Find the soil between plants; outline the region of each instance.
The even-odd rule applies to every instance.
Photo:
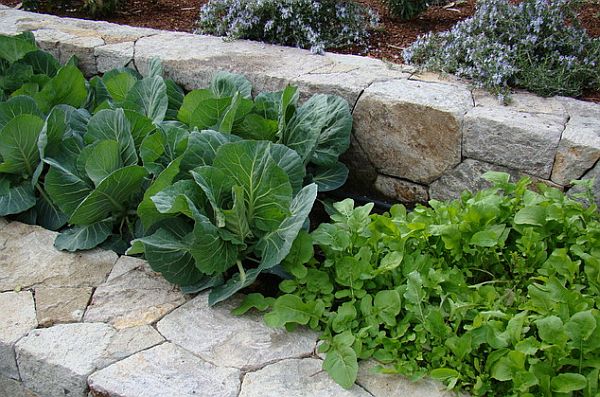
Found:
[[[450,29],[454,24],[471,16],[475,9],[476,0],[452,0],[443,5],[433,5],[420,15],[412,20],[404,21],[389,15],[382,0],[354,0],[375,9],[380,16],[380,26],[372,32],[367,49],[352,47],[334,50],[332,52],[361,55],[376,58],[395,63],[402,63],[402,50],[415,41],[417,37],[428,32],[438,32]],[[195,29],[200,7],[209,0],[123,0],[123,7],[112,16],[100,16],[93,19],[134,26],[192,33]],[[600,37],[600,0],[573,0],[579,2],[578,19],[591,37]],[[56,15],[87,19],[91,19],[75,9],[56,12]],[[586,94],[582,99],[600,102],[600,92]],[[0,0],[0,4],[15,7],[20,5],[21,0]]]

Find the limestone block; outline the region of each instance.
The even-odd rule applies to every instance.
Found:
[[[537,95],[526,92],[518,92],[511,94],[509,104],[502,104],[497,97],[482,89],[477,89],[473,91],[473,96],[476,107],[489,107],[493,108],[500,107],[508,110],[512,110],[517,112],[534,113],[549,114],[559,116],[565,118],[568,114],[567,110],[563,102],[557,97],[544,98]]]
[[[485,172],[490,171],[505,172],[510,174],[515,178],[519,177],[518,173],[507,168],[484,162],[471,159],[465,159],[460,165],[449,171],[430,185],[429,190],[429,194],[432,199],[441,200],[446,200],[457,199],[463,191],[475,192],[490,187],[490,183],[481,177]]]
[[[566,121],[566,117],[548,114],[519,112],[501,107],[478,107],[469,112],[465,117],[465,121],[463,137],[463,156],[519,170],[539,178],[549,179],[559,141]]]
[[[59,44],[60,62],[64,64],[73,56],[77,56],[79,61],[78,65],[85,75],[89,77],[98,74],[98,69],[96,63],[96,58],[94,52],[96,47],[106,45],[103,39],[99,37],[77,37],[72,39],[64,41]]]
[[[69,253],[56,250],[53,245],[54,240],[58,233],[47,230],[37,226],[28,225],[17,222],[13,222],[0,230],[0,291],[12,290],[18,287],[24,288],[34,286],[61,287],[94,287],[104,281],[117,259],[117,255],[113,252],[98,249],[76,253]]]
[[[87,377],[93,372],[123,358],[152,346],[162,340],[159,335],[148,334],[155,331],[149,327],[140,328],[133,334],[123,335],[107,324],[96,323],[59,324],[50,328],[34,330],[18,342],[16,346],[18,364],[22,380],[26,387],[41,395],[50,397],[67,395],[85,397],[87,393]]]
[[[8,225],[9,223],[5,218],[1,218],[0,216],[0,229],[1,229]]]
[[[375,189],[387,197],[406,203],[424,203],[428,201],[428,195],[427,188],[424,186],[400,179],[379,174],[374,184]]]
[[[151,349],[141,352],[92,374],[89,378],[89,385],[92,396],[113,397],[139,397],[176,396],[181,397],[191,396],[237,397],[240,383],[240,373],[237,369],[219,367],[201,360],[187,351],[171,343],[164,343]]]
[[[22,292],[10,292],[0,293],[0,313],[2,313],[2,321],[0,321],[0,375],[15,379],[19,379],[19,373],[16,365],[14,347],[16,342],[37,326],[35,314],[35,308],[32,293],[27,290]]]
[[[161,59],[166,76],[174,80],[188,90],[207,87],[214,73],[221,70],[242,74],[251,81],[256,93],[264,91],[273,91],[282,89],[295,78],[331,63],[325,57],[312,54],[308,51],[295,48],[284,47],[243,40],[226,41],[218,37],[169,32],[142,38],[135,43],[135,64],[142,75],[147,73],[150,60],[157,57]]]
[[[133,59],[134,51],[134,42],[123,42],[119,43],[105,45],[94,48],[94,55],[96,59],[97,67],[98,72],[103,73],[113,69],[127,66]]]
[[[456,396],[456,394],[445,390],[445,386],[431,379],[423,379],[417,382],[413,382],[405,377],[397,375],[383,374],[376,372],[375,368],[378,364],[375,360],[364,361],[359,363],[359,370],[357,379],[357,383],[369,392],[374,397],[407,396],[432,397],[449,397]]]
[[[240,304],[241,295],[213,307],[208,307],[208,294],[204,293],[168,315],[157,324],[157,329],[164,337],[209,362],[224,366],[247,370],[259,367],[267,363],[286,358],[302,357],[313,353],[318,335],[305,329],[290,333],[282,329],[267,328],[260,315],[246,315],[239,317],[233,315],[229,312]]]
[[[106,322],[119,329],[153,323],[186,301],[185,296],[159,274],[137,266],[99,286],[95,291],[92,300],[84,316],[84,322]],[[124,266],[120,262],[128,262],[135,261],[139,264],[141,260],[122,256],[114,267],[120,268]]]
[[[427,184],[458,164],[461,159],[461,127],[463,115],[472,107],[471,95],[467,89],[438,83],[427,83],[418,81],[395,80],[375,83],[365,90],[359,100],[354,111],[354,129],[355,135],[371,162],[380,173],[401,178],[414,182]]]
[[[287,359],[267,366],[255,372],[247,373],[244,377],[241,390],[240,397],[252,397],[275,396],[298,397],[330,396],[343,397],[366,397],[371,395],[357,384],[347,391],[334,382],[330,376],[322,370],[322,361],[314,358],[305,358],[303,359]]]
[[[559,144],[554,163],[551,180],[562,185],[568,185],[570,181],[581,178],[585,172],[592,168],[596,162],[600,159],[600,117],[586,117],[579,115],[573,115],[568,122]]]
[[[37,320],[40,326],[46,327],[54,324],[63,323],[78,322],[82,321],[83,315],[93,291],[92,287],[74,288],[50,287],[39,287],[35,289],[35,299],[37,315]]]

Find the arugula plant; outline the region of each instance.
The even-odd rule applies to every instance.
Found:
[[[266,140],[288,146],[298,152],[307,170],[305,184],[314,182],[318,185],[319,191],[330,191],[342,186],[347,178],[348,170],[344,164],[338,161],[339,156],[349,147],[352,118],[347,102],[340,97],[332,95],[314,95],[300,106],[298,102],[299,96],[297,88],[290,86],[279,92],[257,94],[253,101],[251,96],[252,86],[243,76],[221,72],[216,74],[208,88],[190,91],[184,98],[177,115],[178,120],[199,130],[210,129],[225,133],[231,133],[247,139]]]
[[[322,367],[343,387],[351,387],[357,376],[359,359],[375,358],[383,371],[401,373],[413,379],[429,376],[477,396],[577,396],[594,397],[598,396],[600,344],[600,218],[596,205],[586,207],[555,189],[540,185],[539,192],[528,191],[529,179],[510,184],[508,174],[490,173],[486,175],[495,185],[474,195],[465,192],[460,200],[449,202],[430,201],[430,207],[419,206],[409,214],[403,206],[396,205],[385,215],[369,215],[372,205],[355,208],[351,199],[334,204],[332,222],[321,224],[311,235],[305,234],[298,238],[283,266],[294,277],[279,284],[283,295],[275,299],[252,293],[236,312],[240,314],[253,307],[269,311],[264,318],[267,325],[292,329],[301,324],[321,331],[321,350],[327,354]],[[313,253],[313,242],[318,245],[318,256]]]
[[[316,184],[301,187],[305,168],[297,153],[283,145],[262,141],[245,140],[231,135],[208,130],[189,134],[186,150],[167,166],[148,189],[138,209],[138,215],[148,235],[133,241],[129,253],[143,253],[154,270],[161,272],[166,279],[181,286],[189,292],[213,287],[209,300],[211,305],[225,299],[255,281],[259,273],[273,268],[283,260],[307,218],[317,194]]]

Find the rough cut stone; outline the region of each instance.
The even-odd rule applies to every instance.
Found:
[[[35,289],[35,299],[38,324],[44,327],[60,323],[65,323],[78,322],[82,321],[83,315],[93,291],[92,287],[76,288],[46,287],[39,287]]]
[[[578,100],[573,98],[563,97],[556,97],[561,103],[564,107],[568,113],[570,117],[589,117],[600,118],[600,104]]]
[[[246,315],[239,317],[233,315],[229,312],[240,304],[241,295],[213,307],[208,307],[208,294],[204,293],[170,314],[156,324],[158,331],[166,338],[209,362],[225,366],[243,369],[254,369],[267,363],[286,358],[292,358],[306,356],[312,353],[316,345],[317,335],[305,329],[290,333],[282,329],[275,329],[267,327],[259,315]]]
[[[0,229],[2,229],[10,223],[5,219],[4,218],[0,218]]]
[[[555,115],[525,113],[499,107],[481,108],[472,109],[466,116],[463,137],[463,156],[496,164],[519,170],[545,179],[549,179],[559,141],[567,118]]]
[[[417,203],[416,202],[424,203],[428,201],[428,195],[427,188],[424,186],[400,179],[379,174],[374,185],[375,189],[387,197],[403,202]]]
[[[0,374],[0,396],[7,397],[37,397],[36,394],[28,390],[23,386],[22,382],[2,376]]]
[[[98,74],[98,69],[96,63],[96,58],[94,52],[95,48],[106,44],[103,39],[99,37],[75,37],[75,38],[61,42],[60,45],[60,54],[59,61],[63,64],[67,62],[72,56],[77,56],[78,62],[78,67],[83,71],[85,75],[89,77]]]
[[[491,186],[491,183],[482,178],[483,174],[488,171],[507,172],[514,178],[518,178],[518,173],[510,169],[492,164],[471,159],[466,159],[454,169],[448,172],[430,185],[429,190],[430,198],[438,200],[449,200],[459,198],[461,193],[466,190],[471,192],[475,192]]]
[[[311,95],[319,93],[336,94],[347,100],[352,110],[362,91],[375,81],[384,81],[399,78],[408,78],[412,69],[411,66],[386,64],[380,60],[352,55],[332,54],[328,53],[324,56],[327,63],[293,79],[293,84],[299,86],[301,99],[308,99]]]
[[[186,299],[184,295],[157,273],[149,271],[143,266],[143,260],[125,257],[120,258],[115,267],[122,268],[121,262],[131,263],[132,261],[139,263],[131,270],[114,278],[99,286],[95,291],[90,304],[84,316],[84,322],[106,322],[119,329],[152,323],[158,320],[175,308],[184,303]]]
[[[87,396],[87,377],[96,370],[162,341],[161,336],[149,334],[154,330],[150,328],[139,329],[135,335],[129,334],[124,336],[109,325],[97,323],[93,324],[80,323],[56,325],[50,328],[34,330],[16,344],[17,358],[21,376],[25,387],[45,396]]]
[[[367,193],[376,179],[378,174],[377,171],[371,163],[366,154],[354,136],[352,133],[349,148],[339,159],[349,168],[349,175],[345,186],[353,190]]]
[[[32,293],[27,290],[22,292],[10,292],[0,293],[0,311],[2,318],[0,322],[0,375],[15,379],[19,379],[19,373],[16,365],[14,347],[16,342],[37,326],[35,314],[35,308]]]
[[[375,83],[365,90],[357,103],[354,113],[354,127],[355,135],[373,165],[381,173],[419,183],[429,183],[459,163],[461,159],[461,127],[463,115],[472,107],[471,93],[466,89],[444,84],[402,80]]]
[[[133,59],[134,51],[134,42],[123,42],[95,47],[94,51],[94,55],[96,59],[97,67],[98,72],[103,73],[113,69],[127,66]]]
[[[255,372],[247,373],[244,377],[241,390],[240,397],[254,397],[275,396],[298,397],[332,396],[339,397],[366,397],[371,395],[359,386],[355,385],[349,390],[345,390],[333,381],[329,375],[322,370],[322,361],[314,358],[307,358],[303,359],[288,359],[267,366]]]
[[[142,397],[171,396],[184,397],[189,396],[234,397],[238,395],[240,383],[240,372],[236,369],[218,367],[204,361],[172,343],[164,343],[151,349],[136,354],[95,373],[89,377],[89,385],[92,396],[113,397]]]
[[[473,96],[476,107],[501,107],[505,109],[520,112],[550,114],[565,118],[569,114],[562,101],[558,97],[545,98],[526,92],[519,92],[511,94],[509,104],[502,104],[497,98],[486,91],[481,89],[477,89],[473,91]]]
[[[360,362],[357,383],[369,392],[374,397],[389,397],[393,396],[404,397],[414,396],[423,397],[449,397],[456,395],[446,391],[443,385],[430,379],[426,379],[416,382],[411,381],[404,377],[397,375],[382,374],[375,371],[375,367],[378,365],[375,361],[371,361]]]
[[[0,291],[12,290],[18,288],[25,288],[33,286],[64,287],[94,287],[103,282],[117,259],[115,252],[96,249],[75,254],[59,251],[54,248],[53,244],[57,233],[35,226],[27,225],[17,222],[13,222],[0,230]]]
[[[583,117],[575,114],[568,122],[559,144],[554,163],[551,180],[562,185],[567,185],[573,180],[581,178],[585,172],[592,168],[596,162],[600,159],[600,118],[596,117]]]

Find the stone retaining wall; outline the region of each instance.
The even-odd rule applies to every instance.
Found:
[[[160,58],[167,76],[190,90],[207,86],[213,73],[220,69],[243,74],[252,82],[256,92],[282,89],[287,84],[297,85],[305,98],[317,92],[338,94],[348,100],[353,110],[354,124],[351,149],[343,158],[350,165],[352,182],[368,192],[375,190],[388,197],[408,202],[423,202],[431,198],[442,199],[455,197],[464,189],[477,189],[486,185],[479,175],[488,170],[506,171],[517,177],[525,175],[563,189],[568,189],[570,180],[600,176],[600,105],[560,97],[547,99],[524,93],[515,94],[511,106],[502,106],[491,96],[453,78],[443,78],[429,73],[417,74],[413,68],[358,56],[329,54],[320,57],[304,50],[240,40],[226,42],[221,38],[122,26],[108,23],[55,17],[2,8],[0,12],[0,34],[14,34],[28,30],[33,31],[40,47],[53,53],[63,62],[77,54],[85,71],[89,76],[117,67],[129,66],[144,74],[152,58]],[[594,190],[600,205],[600,182]]]
[[[381,375],[372,373],[373,362],[361,362],[357,383],[349,390],[342,389],[321,370],[322,360],[316,353],[317,335],[307,329],[289,333],[284,330],[267,328],[258,314],[235,317],[229,312],[240,302],[241,296],[209,308],[207,294],[191,297],[182,293],[158,274],[151,271],[145,261],[97,249],[77,254],[57,251],[52,245],[57,233],[17,222],[8,223],[0,217],[0,396],[7,397],[278,397],[385,397],[398,396],[451,397],[438,384],[428,381],[413,383],[399,376]]]

